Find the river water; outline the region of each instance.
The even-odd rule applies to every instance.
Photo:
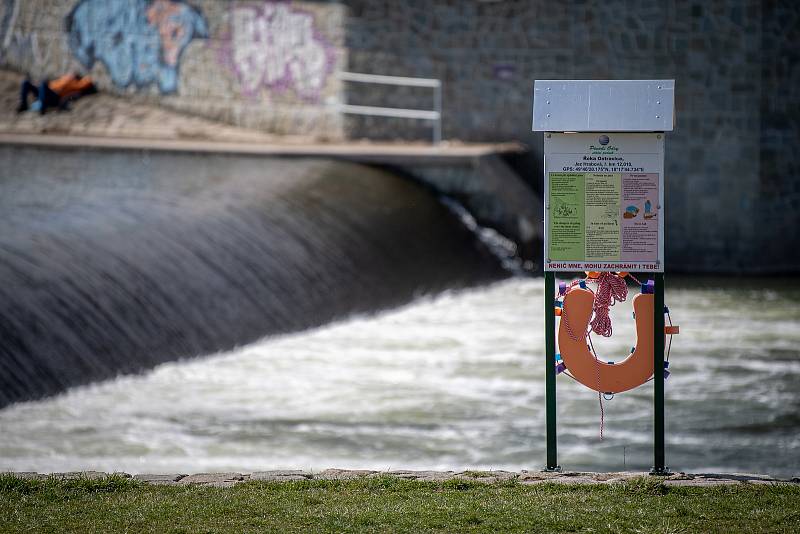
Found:
[[[487,286],[420,299],[407,306],[370,317],[358,317],[301,333],[270,338],[236,350],[191,361],[166,363],[147,373],[79,388],[46,400],[11,405],[0,411],[0,470],[60,471],[86,469],[134,472],[250,471],[281,468],[320,469],[329,467],[391,469],[540,469],[545,459],[544,414],[542,279],[519,277]],[[758,472],[788,477],[800,474],[800,289],[792,280],[747,280],[668,277],[667,304],[682,333],[673,340],[667,395],[667,462],[673,469],[697,471]],[[599,439],[600,412],[596,393],[562,375],[558,377],[559,463],[566,469],[617,470],[650,468],[652,455],[652,384],[604,402],[604,440]],[[635,338],[629,300],[613,309],[614,337],[596,342],[597,351],[609,360],[627,353]]]

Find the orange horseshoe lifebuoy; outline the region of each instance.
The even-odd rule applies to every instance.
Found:
[[[653,374],[653,357],[654,349],[653,324],[654,294],[638,294],[633,299],[637,337],[634,351],[620,362],[609,363],[596,359],[587,346],[586,334],[593,311],[594,294],[589,289],[572,288],[564,297],[558,334],[558,341],[561,357],[570,374],[585,386],[602,393],[616,393],[629,390],[644,384]]]

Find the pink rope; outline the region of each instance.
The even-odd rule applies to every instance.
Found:
[[[617,302],[625,301],[627,297],[627,286],[624,279],[614,273],[602,272],[596,280],[598,286],[595,296],[593,305],[594,317],[591,322],[591,329],[600,336],[609,337],[612,335],[612,322],[609,314],[611,305],[612,306]]]
[[[599,438],[601,442],[604,438],[604,413],[603,398],[602,393],[598,392],[598,397],[600,409],[600,423]]]
[[[627,285],[624,279],[615,273],[601,272],[595,281],[597,285],[597,290],[594,295],[593,309],[594,315],[590,324],[590,328],[584,335],[594,356],[597,369],[598,389],[600,384],[600,361],[593,346],[591,335],[592,331],[604,337],[610,337],[612,333],[612,323],[610,317],[610,307],[616,303],[625,301],[627,297]],[[598,391],[598,397],[600,412],[600,440],[604,440],[604,416],[603,393]],[[568,334],[574,341],[580,338],[571,330],[566,314],[566,309],[562,309],[561,321],[565,324]],[[576,279],[567,286],[567,292],[581,281]],[[635,282],[640,283],[635,277],[629,275]]]
[[[604,438],[604,410],[602,393],[600,390],[601,372],[599,359],[595,351],[591,338],[591,334],[587,333],[586,337],[589,343],[588,344],[595,359],[597,375],[597,380],[598,398],[600,410],[600,427],[599,436],[601,442]]]

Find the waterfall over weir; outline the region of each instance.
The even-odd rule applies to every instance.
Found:
[[[0,392],[0,406],[56,393],[69,387],[150,368],[162,362],[213,353],[269,335],[311,327],[342,317],[401,304],[420,294],[467,286],[505,274],[498,262],[455,217],[422,187],[382,170],[354,164],[317,160],[121,150],[67,150],[0,146]]]

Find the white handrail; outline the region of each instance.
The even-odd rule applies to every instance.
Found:
[[[417,119],[433,121],[433,144],[439,144],[442,139],[442,82],[437,79],[391,76],[349,72],[339,72],[338,76],[342,81],[416,87],[425,87],[433,89],[433,110],[425,110],[343,104],[337,108],[343,113],[376,116]]]
[[[346,81],[406,86],[429,87],[433,88],[441,86],[441,81],[437,79],[419,78],[379,75],[362,73],[344,72],[339,72],[340,79]]]
[[[440,116],[440,112],[434,111],[396,108],[371,106],[349,105],[342,105],[338,108],[343,112],[353,114],[382,116],[389,117],[405,118],[429,120],[439,120]]]

